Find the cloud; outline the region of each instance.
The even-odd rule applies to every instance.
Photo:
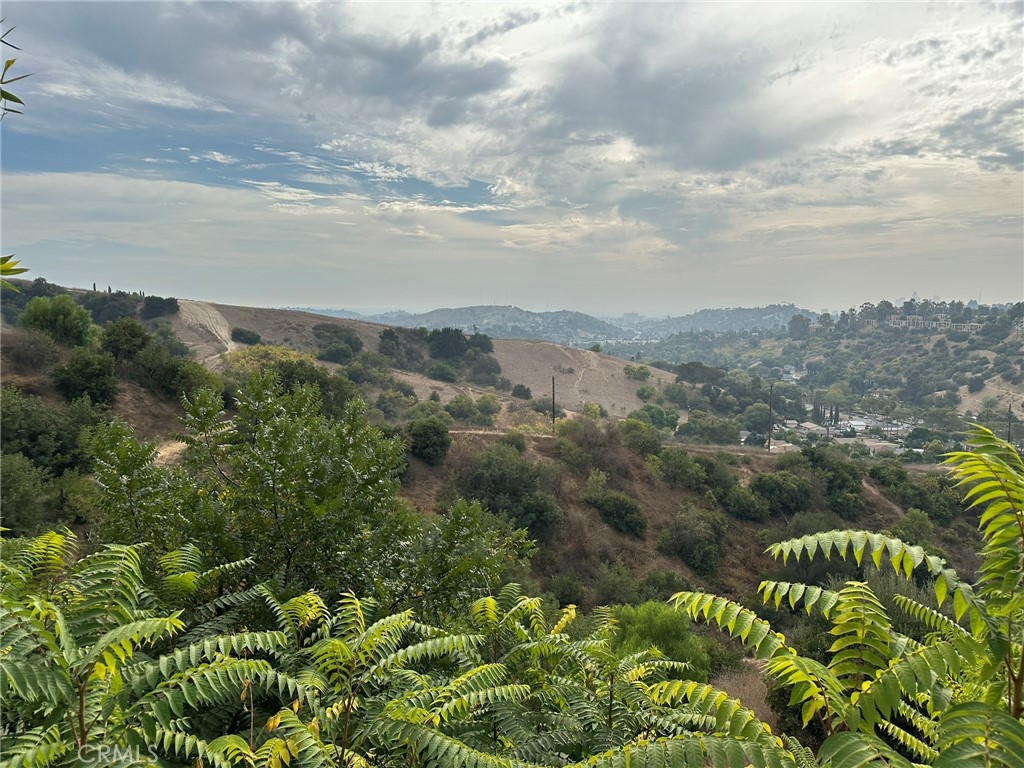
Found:
[[[491,267],[477,278],[525,285],[511,264],[557,262],[567,277],[586,264],[593,298],[620,301],[627,263],[658,290],[667,309],[690,294],[671,291],[683,273],[734,297],[765,301],[806,282],[804,272],[819,263],[851,268],[828,288],[836,294],[871,290],[870,281],[851,272],[854,264],[873,269],[885,253],[902,265],[892,273],[908,293],[923,276],[912,260],[947,262],[984,252],[986,269],[1019,275],[1024,73],[1019,3],[823,4],[745,4],[412,4],[395,9],[371,4],[195,3],[9,3],[32,78],[24,81],[32,109],[5,134],[4,170],[93,172],[110,206],[122,200],[98,171],[129,166],[189,187],[222,215],[194,209],[192,218],[237,246],[265,226],[236,206],[247,205],[302,242],[332,243],[344,228],[340,249],[364,245],[393,270],[484,261]],[[52,157],[53,138],[90,147],[72,160]],[[143,240],[105,231],[103,238],[143,248]],[[927,278],[955,290],[961,282],[927,270]],[[314,267],[331,259],[318,245],[309,257]],[[96,210],[96,219],[119,221],[120,212]],[[738,265],[752,284],[735,285]],[[78,231],[92,232],[95,225],[83,217]],[[178,152],[176,165],[159,152]]]

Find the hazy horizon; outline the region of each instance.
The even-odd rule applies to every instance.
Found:
[[[816,311],[920,293],[999,304],[1024,298],[1024,35],[1021,3],[492,3],[126,3],[6,2],[17,62],[11,75],[32,73],[15,88],[26,107],[2,121],[3,248],[47,280],[255,306],[434,308],[510,304],[534,311],[574,310],[593,315],[679,316],[704,308],[792,303]]]

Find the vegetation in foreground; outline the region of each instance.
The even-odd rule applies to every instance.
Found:
[[[688,679],[686,663],[665,658],[655,649],[615,650],[615,624],[607,610],[597,611],[590,627],[574,633],[574,607],[549,615],[540,601],[508,585],[495,596],[460,595],[431,618],[338,590],[330,597],[252,576],[267,564],[249,559],[210,564],[204,551],[189,543],[162,553],[159,544],[105,544],[82,558],[70,531],[5,542],[0,677],[5,705],[4,766],[62,765],[81,759],[102,745],[121,748],[127,761],[154,764],[436,766],[571,765],[1019,765],[1024,751],[1024,643],[1019,618],[1024,610],[1024,465],[1014,450],[980,427],[970,434],[974,451],[949,457],[971,507],[980,511],[982,577],[972,586],[941,559],[891,537],[855,531],[816,534],[774,545],[770,553],[784,561],[820,555],[852,559],[863,571],[889,569],[899,578],[931,585],[933,607],[903,596],[894,603],[925,628],[915,636],[903,634],[865,580],[851,580],[837,590],[772,581],[760,585],[764,601],[824,617],[834,638],[824,661],[801,654],[763,619],[737,603],[700,592],[680,592],[671,601],[679,611],[722,628],[754,654],[772,683],[788,692],[805,728],[813,724],[821,744],[815,753],[792,734],[776,734],[740,702],[706,684]],[[258,419],[239,431],[241,452],[259,444],[263,424]],[[260,463],[253,457],[253,471],[276,484],[275,462]],[[210,469],[230,479],[235,469],[223,458]],[[247,491],[245,481],[224,485],[217,496]],[[300,511],[284,504],[277,509],[288,517]]]

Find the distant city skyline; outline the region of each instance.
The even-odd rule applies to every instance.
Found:
[[[791,303],[817,311],[914,293],[1001,304],[1024,299],[1024,7],[1020,2],[910,3],[156,3],[6,2],[3,15],[19,50],[13,74],[31,73],[16,89],[26,108],[2,121],[2,249],[53,283],[98,285],[250,306],[401,307],[411,311],[486,304],[614,316],[629,312],[672,317],[705,308]]]

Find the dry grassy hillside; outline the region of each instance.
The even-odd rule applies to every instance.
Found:
[[[643,404],[636,396],[638,382],[626,378],[623,373],[624,361],[618,358],[541,341],[494,340],[494,354],[502,368],[502,376],[530,387],[535,397],[550,395],[551,379],[555,378],[556,399],[567,411],[576,411],[587,401],[598,403],[614,416],[623,417]],[[254,331],[268,344],[285,346],[302,351],[316,350],[313,326],[323,323],[345,326],[357,334],[369,350],[377,350],[380,332],[387,326],[348,319],[334,318],[300,311],[236,306],[179,299],[181,311],[171,318],[174,332],[208,366],[217,368],[217,356],[240,346],[230,340],[231,329],[238,327]],[[396,372],[397,376],[411,384],[422,399],[436,390],[444,401],[459,393],[481,394],[484,390],[466,385],[447,385],[416,374]],[[675,380],[671,374],[653,369],[650,384],[664,384]]]

